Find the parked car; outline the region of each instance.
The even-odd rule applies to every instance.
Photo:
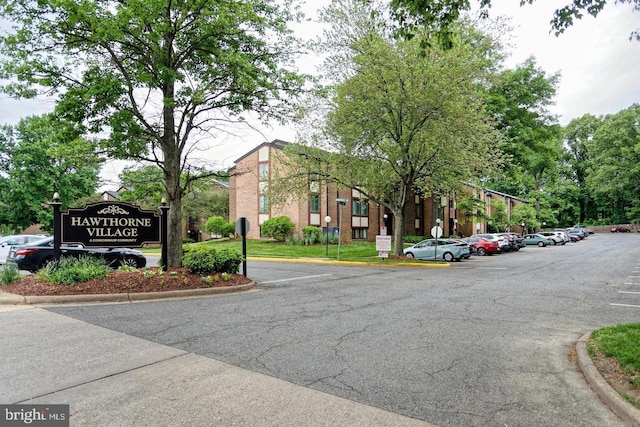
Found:
[[[568,231],[569,235],[575,235],[579,237],[581,239],[579,240],[584,240],[588,235],[588,233],[585,233],[582,229],[578,229],[570,228]]]
[[[492,241],[487,239],[483,237],[475,236],[477,237],[470,237],[459,239],[468,244],[472,253],[480,256],[491,255],[500,252],[500,250],[497,239]]]
[[[460,240],[446,239],[437,239],[437,250],[436,247],[436,239],[427,239],[403,250],[404,255],[410,258],[423,259],[427,260],[432,259],[441,259],[448,262],[453,260],[458,261],[464,258],[470,258],[471,252],[468,244]]]
[[[547,239],[551,241],[553,245],[562,245],[566,244],[566,242],[563,237],[559,235],[555,232],[540,232],[539,234],[546,237]]]
[[[573,241],[573,239],[569,236],[568,232],[564,229],[556,229],[552,232],[557,233],[555,234],[559,236],[566,242],[564,243]]]
[[[616,226],[617,227],[612,227],[610,230],[611,233],[630,232],[631,231],[630,229],[626,227]]]
[[[594,234],[595,233],[593,229],[582,225],[581,224],[577,224],[572,227],[581,229],[588,235]]]
[[[535,233],[537,234],[528,234],[523,237],[524,241],[526,245],[536,245],[540,247],[544,247],[550,244],[551,244],[550,240],[546,237],[540,234]]]
[[[517,250],[518,250],[527,246],[525,244],[522,236],[517,233],[516,233],[510,232],[512,233],[507,233],[512,236],[518,248]]]
[[[500,248],[500,252],[507,252],[511,250],[511,247],[507,238],[499,233],[486,233],[482,234],[475,234],[471,236],[477,236],[485,238],[491,240],[496,240]]]
[[[5,264],[10,250],[11,246],[17,245],[21,245],[29,243],[43,238],[43,235],[11,235],[0,238],[0,264]]]
[[[61,256],[66,257],[72,256],[78,258],[82,256],[90,256],[102,259],[111,267],[116,268],[122,265],[132,266],[136,268],[142,268],[146,266],[146,259],[140,251],[128,248],[86,248],[81,245],[61,245]],[[54,260],[53,237],[46,237],[26,245],[13,246],[10,251],[7,260],[7,264],[13,263],[21,270],[26,270],[31,272],[35,272]]]

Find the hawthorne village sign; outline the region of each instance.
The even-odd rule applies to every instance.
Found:
[[[162,243],[162,260],[167,260],[167,214],[169,208],[164,201],[160,207],[162,215],[152,211],[145,211],[134,205],[121,202],[101,202],[87,205],[83,208],[70,208],[64,213],[60,212],[61,204],[59,196],[56,192],[50,204],[54,211],[54,257],[57,261],[61,256],[60,244],[80,244],[86,247],[139,247],[152,243]]]
[[[130,204],[119,202],[102,202],[88,205],[83,208],[69,208],[62,216],[62,243],[79,243],[87,247],[139,247],[151,243],[161,243],[161,231],[160,216],[155,212],[142,210],[138,207]]]

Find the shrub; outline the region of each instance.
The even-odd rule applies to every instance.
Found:
[[[103,260],[97,258],[86,256],[78,258],[71,257],[61,258],[59,261],[50,263],[43,269],[38,272],[38,278],[45,281],[62,284],[74,284],[80,282],[85,282],[94,279],[101,279],[106,277],[111,271]]]
[[[411,243],[413,244],[418,243],[423,240],[427,239],[427,237],[423,236],[405,236],[404,238],[404,242],[407,243]]]
[[[9,284],[21,278],[20,274],[16,266],[12,264],[7,264],[0,272],[0,281],[4,284]]]
[[[205,224],[205,231],[215,235],[228,236],[235,233],[235,224],[232,222],[227,222],[223,217],[219,216],[213,216],[208,218]]]
[[[183,266],[191,272],[202,276],[206,276],[218,273],[237,273],[240,265],[243,260],[242,254],[237,251],[228,249],[218,250],[202,247],[196,249],[193,248],[183,256]]]
[[[306,226],[302,228],[302,233],[304,244],[308,245],[312,245],[321,241],[322,229],[318,227],[314,226]]]
[[[273,238],[278,241],[285,241],[286,239],[291,233],[295,227],[295,224],[291,221],[289,217],[282,215],[267,220],[262,224],[261,231],[264,236]]]

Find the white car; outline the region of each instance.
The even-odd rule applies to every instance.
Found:
[[[564,245],[566,242],[563,237],[559,235],[555,232],[540,232],[537,234],[539,234],[546,237],[547,239],[551,241],[553,245]]]
[[[7,259],[11,246],[20,245],[24,245],[34,241],[42,239],[45,236],[41,235],[11,235],[0,238],[0,264],[6,264]]]

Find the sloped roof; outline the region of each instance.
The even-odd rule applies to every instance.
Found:
[[[255,152],[262,148],[262,147],[269,146],[273,148],[281,150],[290,143],[282,140],[276,139],[270,142],[264,142],[234,161],[236,164]]]

